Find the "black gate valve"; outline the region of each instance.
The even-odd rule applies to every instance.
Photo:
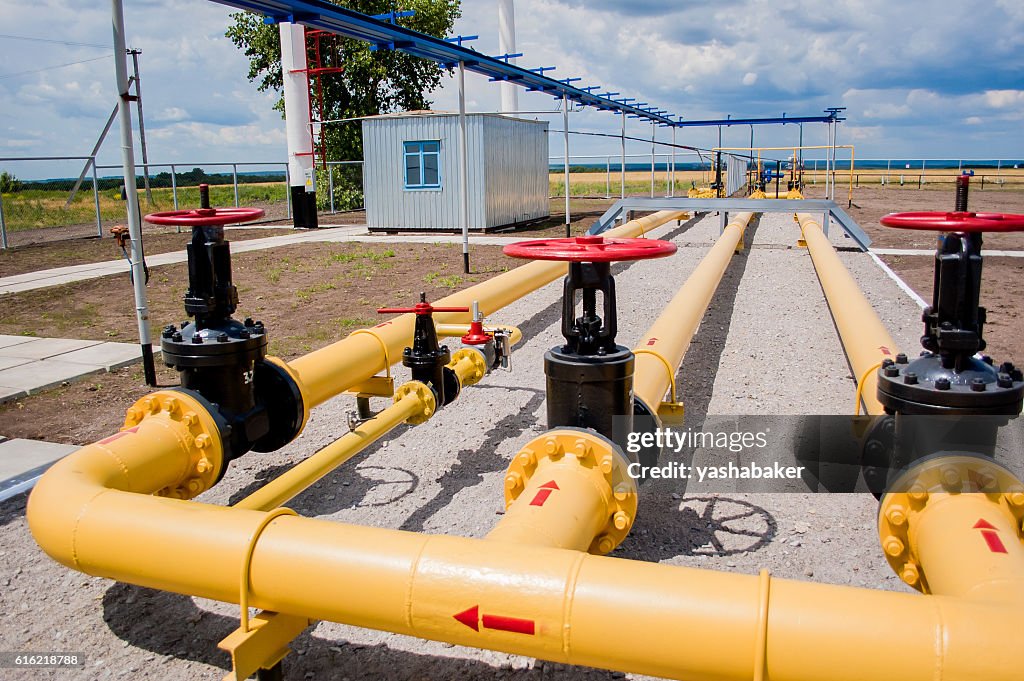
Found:
[[[925,333],[921,340],[925,352],[912,363],[903,357],[884,363],[879,372],[879,400],[893,413],[915,414],[1014,415],[1020,413],[1024,396],[1024,376],[1008,362],[997,369],[991,359],[975,357],[987,346],[982,334],[987,312],[980,305],[983,233],[1024,231],[1024,215],[967,212],[967,175],[958,179],[956,212],[920,212],[891,214],[881,218],[881,224],[895,228],[940,231],[935,258],[935,271],[932,304],[924,310]]]
[[[154,224],[192,227],[192,237],[187,247],[189,280],[184,302],[186,312],[194,321],[165,327],[161,335],[161,348],[165,363],[180,372],[182,388],[200,395],[226,424],[224,438],[226,459],[235,458],[251,450],[272,452],[292,440],[301,429],[305,416],[300,387],[281,364],[266,360],[268,342],[266,329],[262,323],[251,319],[241,322],[231,317],[238,305],[237,290],[232,281],[230,245],[224,237],[224,226],[259,219],[265,211],[255,208],[210,208],[208,185],[202,184],[200,188],[200,209],[161,212],[147,215],[144,220]]]
[[[426,293],[420,293],[420,303],[410,308],[381,308],[376,311],[380,314],[401,314],[412,313],[416,315],[412,347],[406,347],[403,352],[403,365],[410,368],[413,380],[419,381],[429,386],[434,393],[439,406],[447,405],[456,399],[461,388],[456,374],[446,365],[452,360],[448,347],[439,345],[437,334],[432,315],[435,312],[470,312],[469,307],[435,307],[426,301]]]
[[[548,428],[574,427],[591,429],[625,448],[626,438],[633,429],[633,415],[637,407],[633,398],[634,354],[627,348],[616,344],[617,323],[614,280],[611,274],[610,262],[665,257],[676,252],[676,246],[669,242],[650,239],[615,239],[598,236],[584,236],[568,239],[537,240],[504,246],[505,255],[527,259],[569,261],[568,273],[564,280],[561,328],[566,344],[545,353],[546,396]],[[581,292],[583,314],[576,316],[576,293]],[[603,295],[602,307],[603,319],[598,313],[597,292]]]

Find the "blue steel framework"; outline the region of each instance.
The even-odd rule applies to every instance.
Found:
[[[467,70],[487,76],[493,81],[513,82],[531,91],[545,92],[559,99],[564,97],[578,104],[650,121],[662,126],[681,127],[816,123],[834,123],[845,119],[838,116],[840,109],[830,109],[827,116],[820,116],[725,119],[689,121],[630,98],[613,99],[617,92],[595,93],[599,86],[576,87],[571,84],[580,78],[556,79],[543,75],[556,67],[523,68],[509,63],[509,59],[523,54],[487,56],[463,46],[463,42],[473,40],[478,36],[460,36],[441,40],[397,25],[394,19],[413,15],[412,12],[397,12],[374,17],[319,0],[211,0],[216,3],[263,14],[268,22],[294,22],[370,43],[375,49],[396,50],[437,62],[444,67],[452,67],[462,62]]]

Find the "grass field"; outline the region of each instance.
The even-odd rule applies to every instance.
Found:
[[[5,222],[8,230],[13,231],[91,223],[95,221],[95,204],[91,187],[83,186],[69,206],[65,207],[70,190],[37,190],[29,188],[15,193],[4,194],[2,198]],[[239,204],[243,206],[287,201],[285,183],[239,184]],[[110,189],[99,192],[100,212],[102,220],[124,220],[125,206],[119,189]],[[140,203],[144,213],[174,209],[173,197],[171,188],[152,189],[153,204],[146,203],[144,192],[140,192]],[[210,189],[212,206],[234,206],[234,191],[232,185],[212,185]],[[199,206],[198,187],[178,187],[177,193],[180,208]]]

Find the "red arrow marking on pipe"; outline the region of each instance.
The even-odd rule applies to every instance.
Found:
[[[540,506],[542,507],[553,492],[560,489],[555,481],[553,480],[540,486],[540,488],[533,499],[530,503],[531,506]]]
[[[891,352],[889,348],[885,346],[879,346],[879,350],[884,354],[888,356],[891,356]]]
[[[486,629],[531,635],[535,635],[536,626],[534,621],[525,619],[496,615],[480,614],[478,604],[454,615],[454,619],[475,631],[480,631],[481,626]]]
[[[386,321],[379,324],[372,328],[379,328],[387,326],[393,324],[393,322],[391,321]]]
[[[658,341],[660,339],[654,338],[650,338],[646,344],[647,346],[651,346],[655,345]]]
[[[132,428],[121,431],[98,442],[99,445],[108,444],[117,440],[129,434],[137,433],[138,429],[138,426]]]
[[[1008,552],[1000,537],[996,528],[984,519],[979,519],[972,529],[979,529],[990,551],[994,553],[1008,553]]]

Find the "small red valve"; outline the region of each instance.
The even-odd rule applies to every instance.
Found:
[[[199,208],[196,209],[159,212],[146,215],[144,220],[152,224],[195,227],[218,226],[254,221],[264,216],[264,210],[256,208]]]
[[[676,245],[663,240],[645,239],[629,239],[607,238],[598,235],[561,239],[544,239],[527,241],[505,246],[502,252],[511,257],[527,259],[598,263],[618,261],[631,261],[664,257],[674,254],[677,250]]]
[[[1024,231],[1024,215],[1012,214],[962,212],[909,212],[888,214],[880,219],[881,224],[891,228],[948,232],[978,233],[989,232],[1009,232]]]
[[[470,324],[469,332],[465,335],[461,337],[461,342],[465,345],[484,345],[488,343],[492,340],[492,336],[483,330],[483,320],[473,320]]]

